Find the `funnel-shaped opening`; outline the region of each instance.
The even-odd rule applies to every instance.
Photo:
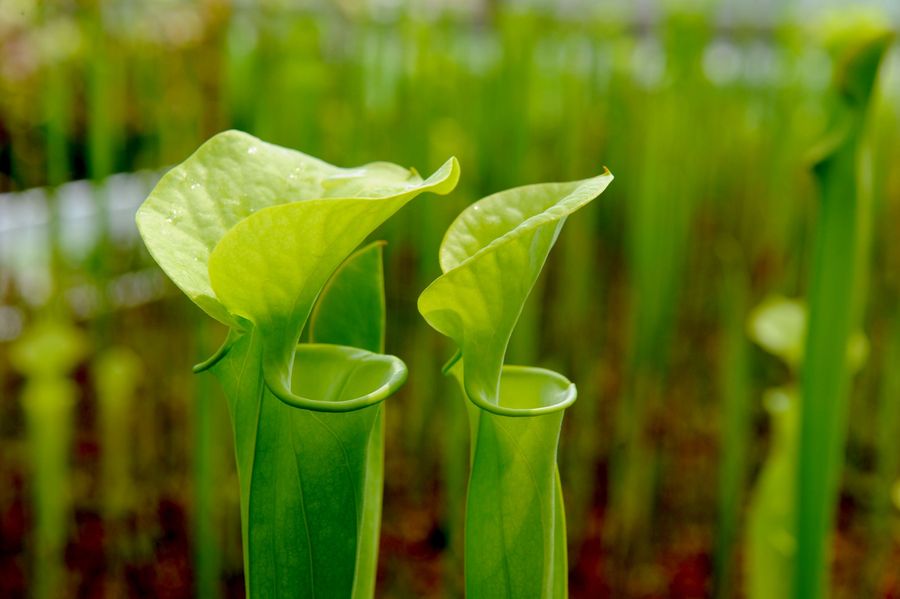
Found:
[[[547,369],[522,366],[504,366],[501,371],[499,408],[509,415],[509,411],[521,412],[522,416],[535,415],[565,409],[575,401],[577,395],[575,385],[562,375]]]
[[[301,344],[296,349],[291,384],[291,395],[306,400],[304,407],[326,411],[347,411],[361,408],[378,403],[394,392],[405,382],[407,375],[406,366],[400,359],[390,355],[378,354],[352,347],[322,344]]]

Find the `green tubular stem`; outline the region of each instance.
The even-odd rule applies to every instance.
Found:
[[[322,397],[311,401],[319,410],[299,409],[276,398],[263,379],[263,344],[259,331],[253,330],[239,338],[212,370],[225,389],[232,420],[240,486],[245,575],[248,597],[343,597],[364,598],[373,597],[383,478],[383,401],[400,375],[390,367],[373,372],[360,367],[359,360],[374,355],[359,349],[325,345],[306,345],[299,348],[294,370],[294,387],[305,397]],[[339,413],[320,408],[329,402],[342,405],[344,396],[366,396],[367,405],[352,404],[352,410]],[[368,393],[359,393],[364,388],[376,388]]]
[[[68,462],[72,428],[72,415],[78,390],[74,383],[62,377],[49,377],[30,380],[23,391],[22,402],[25,415],[31,465],[33,504],[35,524],[33,550],[34,563],[32,596],[36,599],[49,599],[60,596],[66,587],[65,549],[70,508],[69,489],[71,484]]]
[[[846,357],[848,343],[861,315],[862,271],[860,257],[864,245],[862,219],[869,197],[859,193],[860,157],[870,99],[879,65],[893,36],[888,31],[861,29],[850,31],[859,38],[849,40],[835,61],[833,124],[814,169],[820,190],[820,206],[816,224],[809,295],[809,322],[805,345],[806,351],[802,374],[802,401],[796,507],[797,550],[794,597],[819,599],[828,596],[830,551],[848,423],[851,379]]]
[[[545,369],[505,365],[502,369],[500,406],[490,405],[488,410],[469,398],[467,402],[472,442],[470,457],[471,463],[465,518],[465,553],[466,595],[473,598],[489,597],[558,598],[567,596],[567,566],[565,516],[557,460],[557,450],[564,411],[576,398],[575,386],[559,374]],[[452,372],[460,380],[459,368]]]
[[[718,477],[718,505],[714,562],[714,597],[724,598],[733,592],[735,585],[735,546],[740,537],[744,499],[746,491],[749,438],[751,427],[751,412],[747,350],[744,328],[745,309],[748,284],[744,274],[733,274],[728,278],[722,303],[724,315],[722,345],[720,391],[723,399],[721,419],[720,448],[721,455]],[[739,266],[732,271],[738,273],[746,272]]]

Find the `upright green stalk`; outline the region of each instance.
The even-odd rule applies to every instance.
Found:
[[[31,595],[37,599],[50,599],[64,595],[66,590],[64,552],[68,532],[71,484],[69,466],[73,408],[78,394],[78,387],[66,377],[86,353],[86,342],[81,332],[62,322],[46,321],[34,324],[12,349],[11,360],[16,369],[28,377],[21,397],[25,418],[31,468],[31,488],[34,519],[31,578]]]
[[[92,58],[89,63],[87,77],[87,156],[89,176],[97,186],[95,190],[95,202],[101,235],[100,252],[104,250],[108,242],[108,200],[107,193],[101,182],[113,173],[115,156],[115,120],[113,94],[117,91],[113,68],[115,59],[111,43],[106,31],[103,10],[103,3],[99,2],[91,10],[87,11],[87,32],[89,36],[88,44],[92,52]],[[98,253],[98,258],[102,260],[102,255]]]
[[[618,405],[616,421],[616,451],[612,454],[610,511],[614,514],[612,525],[617,550],[624,559],[646,547],[653,520],[659,458],[658,440],[648,429],[648,424],[665,394],[670,354],[684,279],[683,275],[691,239],[691,227],[696,204],[701,195],[696,176],[705,170],[675,141],[696,133],[685,129],[694,121],[688,115],[697,112],[696,96],[690,99],[671,85],[652,95],[641,95],[645,101],[654,105],[654,110],[648,111],[645,138],[638,152],[641,173],[653,172],[654,176],[633,176],[627,184],[635,186],[626,205],[627,261],[630,293],[629,336],[626,385]],[[672,76],[685,77],[692,61],[687,58],[693,53],[676,47],[671,54],[683,63]],[[627,579],[628,569],[622,567],[617,578]],[[686,39],[675,32],[672,39]],[[699,40],[693,39],[689,47],[694,48]],[[689,89],[700,89],[696,81]]]
[[[131,425],[137,386],[140,380],[141,365],[138,356],[128,348],[114,346],[103,351],[93,363],[93,378],[98,407],[98,424],[101,447],[101,464],[102,512],[107,540],[106,558],[113,578],[118,579],[122,573],[123,544],[128,537],[126,518],[135,501],[134,481],[131,475],[132,462],[131,457],[132,437],[134,430]]]
[[[751,410],[744,320],[747,301],[748,285],[744,269],[735,261],[730,262],[733,273],[726,280],[726,287],[720,304],[724,313],[724,327],[722,343],[721,388],[723,401],[721,423],[720,447],[721,455],[718,484],[718,510],[716,530],[715,565],[715,596],[723,598],[731,596],[734,586],[734,550],[739,534],[747,477],[747,463],[748,443],[751,430]]]
[[[802,400],[797,503],[797,570],[794,586],[795,597],[815,599],[825,597],[828,584],[829,547],[837,499],[846,431],[850,381],[845,359],[847,344],[859,315],[858,297],[861,212],[864,199],[858,193],[860,152],[870,99],[881,60],[890,42],[891,34],[877,23],[854,23],[854,27],[845,27],[831,40],[835,64],[833,86],[831,130],[814,170],[820,187],[821,200],[815,234],[811,281],[809,291],[809,325],[806,343],[807,353],[801,378]]]
[[[466,595],[470,597],[558,598],[567,596],[567,563],[564,509],[556,457],[563,412],[576,398],[575,386],[558,373],[539,368],[503,365],[508,342],[528,297],[568,215],[597,197],[613,179],[608,171],[596,178],[567,183],[533,185],[500,192],[467,207],[449,228],[441,245],[440,261],[443,274],[420,295],[418,308],[430,325],[456,342],[460,350],[446,368],[460,383],[468,405],[471,436],[471,468],[466,509],[465,558]]]
[[[130,475],[131,464],[129,458],[131,443],[131,430],[127,424],[132,410],[136,388],[140,381],[140,358],[131,350],[124,347],[112,347],[105,350],[94,362],[93,375],[97,398],[100,435],[102,446],[101,478],[104,493],[103,510],[107,517],[116,518],[122,515],[131,504],[134,483]]]
[[[50,271],[54,292],[58,294],[62,283],[62,258],[60,244],[60,235],[61,227],[59,209],[59,201],[56,188],[70,179],[71,161],[69,150],[69,133],[72,126],[72,103],[71,82],[68,74],[71,68],[71,63],[68,56],[54,52],[49,55],[43,71],[41,100],[45,133],[44,138],[45,145],[46,179],[48,191],[50,258]],[[51,23],[53,11],[46,5],[41,7],[43,24]]]
[[[448,193],[458,180],[458,165],[452,158],[424,182],[415,172],[387,163],[374,163],[353,169],[338,168],[301,153],[270,145],[244,133],[224,132],[208,141],[188,160],[165,175],[137,213],[138,226],[151,254],[179,287],[206,312],[231,328],[223,348],[194,371],[211,369],[223,385],[231,414],[240,486],[246,588],[249,597],[371,597],[373,593],[382,478],[383,413],[380,403],[406,380],[406,367],[398,358],[354,347],[316,342],[353,343],[373,348],[383,340],[383,300],[361,290],[380,287],[381,275],[368,252],[356,258],[329,284],[329,279],[360,241],[421,192]],[[311,343],[296,345],[312,312]],[[346,286],[341,277],[351,276],[353,293],[337,291]],[[361,263],[368,272],[362,284],[354,273]],[[363,317],[352,318],[357,305]]]

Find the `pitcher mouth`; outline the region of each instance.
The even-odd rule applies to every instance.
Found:
[[[576,386],[564,376],[554,371],[537,367],[506,365],[501,369],[499,406],[507,409],[523,411],[533,415],[563,410],[573,404],[577,397]]]
[[[283,374],[264,369],[266,384],[272,393],[282,401],[294,407],[324,412],[349,412],[378,404],[392,394],[407,380],[407,366],[396,356],[375,353],[353,347],[325,344],[304,344],[297,345],[289,388]]]
[[[504,365],[501,370],[499,400],[496,404],[483,397],[475,397],[462,385],[469,400],[478,407],[493,414],[511,417],[533,417],[563,411],[574,403],[577,397],[577,387],[564,376],[551,370],[536,367],[512,365]],[[462,365],[461,360],[450,367],[451,372]]]

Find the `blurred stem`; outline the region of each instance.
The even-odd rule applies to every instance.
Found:
[[[69,81],[67,76],[68,66],[64,64],[53,63],[47,66],[45,73],[45,88],[42,97],[46,122],[47,181],[50,186],[55,187],[69,180],[70,176],[70,158],[68,144],[68,137],[71,124],[71,98]]]
[[[443,407],[447,433],[442,444],[443,462],[443,481],[445,512],[444,517],[448,549],[444,567],[448,584],[444,587],[461,595],[458,572],[463,569],[464,555],[464,518],[469,468],[469,455],[467,449],[469,442],[469,431],[465,405],[444,393],[446,386],[441,384],[441,403]]]
[[[220,399],[214,392],[210,377],[196,377],[193,459],[194,499],[194,536],[195,590],[198,599],[214,599],[222,594],[219,582],[221,556],[219,546],[222,536],[215,533],[219,514],[216,483],[216,473],[218,466],[219,443],[214,415],[215,411],[211,403]],[[200,359],[210,354],[207,348],[210,344],[209,323],[204,320],[197,322],[195,328],[199,350],[198,355]]]
[[[815,238],[812,279],[809,293],[810,320],[806,344],[806,357],[802,374],[802,402],[797,516],[798,526],[798,553],[795,586],[797,597],[823,598],[827,586],[828,546],[832,531],[841,469],[849,399],[849,378],[845,355],[853,322],[858,213],[855,180],[856,144],[848,144],[820,170],[822,200]]]
[[[880,60],[889,38],[882,36],[862,41],[845,53],[836,73],[831,135],[826,141],[824,156],[814,167],[821,198],[816,226],[809,298],[809,326],[805,345],[806,353],[802,375],[802,402],[797,505],[797,569],[794,583],[795,597],[823,598],[828,588],[831,538],[833,532],[848,419],[850,380],[847,358],[848,342],[862,311],[862,259],[868,242],[865,221],[867,195],[859,192],[861,154],[868,103]]]
[[[99,235],[93,258],[96,276],[102,280],[106,276],[109,260],[109,199],[106,179],[111,175],[114,167],[114,124],[119,115],[113,114],[112,94],[116,92],[120,83],[113,75],[113,48],[107,35],[103,15],[103,3],[98,2],[87,14],[89,38],[88,43],[92,58],[88,64],[87,101],[88,173],[94,184],[94,195],[97,227]],[[101,319],[101,331],[106,329],[105,319]]]
[[[657,440],[650,434],[648,421],[664,394],[670,355],[669,350],[675,329],[696,194],[690,157],[682,155],[672,141],[684,136],[684,115],[692,113],[688,100],[667,90],[655,97],[658,108],[649,118],[653,118],[641,148],[641,167],[644,172],[655,172],[654,177],[640,177],[634,184],[634,195],[628,203],[627,224],[628,275],[631,292],[630,342],[627,390],[621,400],[617,420],[617,442],[619,446],[613,462],[612,510],[616,517],[617,544],[624,557],[644,546],[653,520],[654,481],[658,455]]]
[[[70,453],[72,411],[78,388],[66,378],[47,377],[27,382],[22,398],[25,415],[33,484],[32,490],[35,522],[32,570],[32,596],[36,599],[53,599],[63,596],[66,587],[64,553],[67,536],[70,505],[69,492],[71,485],[68,461]]]
[[[900,369],[895,365],[900,364],[900,318],[896,318],[883,367],[884,377],[879,398],[877,418],[877,465],[875,487],[870,523],[871,552],[869,562],[870,597],[883,597],[881,587],[882,581],[888,569],[887,561],[891,538],[891,494],[893,485],[900,475]]]
[[[110,347],[98,356],[93,365],[93,376],[98,406],[101,449],[101,475],[103,515],[107,538],[107,562],[113,579],[119,581],[122,575],[123,545],[128,541],[127,516],[133,505],[134,482],[131,476],[132,458],[131,448],[133,431],[129,416],[133,414],[134,398],[141,368],[139,360],[129,349],[122,347]],[[107,589],[107,596],[114,596],[114,589]]]
[[[71,120],[71,103],[66,66],[56,63],[48,65],[45,71],[45,92],[43,96],[46,133],[46,149],[49,216],[49,232],[51,256],[50,269],[54,295],[58,296],[61,290],[63,262],[61,247],[61,230],[59,200],[57,187],[70,179],[70,157],[68,147],[68,137]]]
[[[618,467],[614,472],[614,500],[616,519],[614,523],[617,552],[622,563],[627,564],[635,554],[639,553],[646,539],[645,534],[650,528],[657,465],[657,453],[655,444],[651,438],[648,425],[649,409],[660,395],[660,383],[649,373],[636,376],[630,396],[624,398],[617,420],[624,442]],[[628,576],[626,568],[622,568],[620,582],[624,583]]]
[[[736,586],[734,578],[734,550],[739,532],[746,481],[748,444],[750,429],[749,375],[747,365],[747,344],[744,331],[744,324],[747,307],[747,285],[746,276],[741,264],[729,264],[730,273],[722,300],[724,315],[723,350],[721,368],[722,376],[720,381],[723,400],[720,445],[721,457],[719,468],[718,511],[714,560],[715,564],[714,576],[715,596],[722,598],[731,596]]]

